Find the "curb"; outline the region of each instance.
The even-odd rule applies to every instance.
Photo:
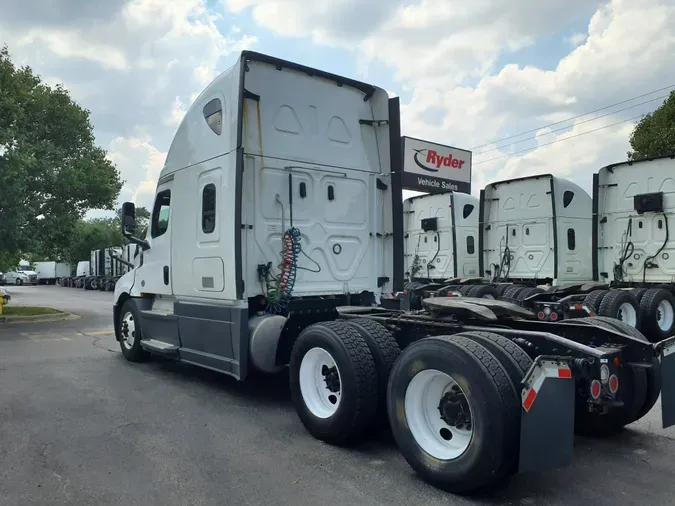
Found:
[[[82,317],[73,313],[63,312],[61,313],[44,315],[26,316],[0,316],[0,324],[27,323],[32,323],[51,322],[80,319]]]

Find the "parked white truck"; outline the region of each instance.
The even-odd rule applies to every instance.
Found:
[[[72,271],[72,266],[68,263],[52,261],[46,261],[42,262],[35,262],[35,266],[34,269],[38,276],[38,280],[39,284],[55,284],[62,278],[70,276]]]
[[[438,284],[418,276],[410,287],[438,295],[493,296],[495,290],[501,299],[521,303],[543,320],[558,319],[595,313],[620,320],[638,329],[653,342],[675,335],[675,269],[671,265],[675,240],[669,232],[675,206],[674,189],[675,158],[671,155],[614,164],[603,168],[593,176],[593,198],[572,182],[550,175],[537,175],[489,184],[480,194],[480,279],[448,279]]]
[[[622,162],[604,167],[593,177],[593,211],[592,248],[594,256],[592,263],[594,280],[609,284],[613,288],[632,288],[631,292],[638,304],[642,332],[659,340],[675,334],[675,219],[675,155],[668,155],[631,162]],[[610,291],[605,287],[596,295],[600,303],[615,297],[615,290]]]
[[[499,301],[473,298],[465,301],[446,297],[424,300],[422,310],[406,311],[410,294],[402,292],[404,268],[403,202],[401,196],[401,147],[399,103],[379,87],[246,50],[235,65],[216,78],[195,101],[179,126],[160,175],[147,238],[136,238],[134,203],[123,204],[123,233],[142,250],[136,267],[119,279],[114,290],[113,320],[121,351],[129,361],[141,361],[154,353],[245,379],[253,370],[270,374],[288,366],[292,399],[299,417],[311,435],[334,445],[366,437],[385,419],[404,457],[426,481],[459,494],[492,485],[519,470],[542,470],[571,462],[574,432],[607,434],[645,415],[661,395],[664,427],[675,423],[674,384],[660,381],[673,375],[675,338],[654,345],[622,322],[594,318],[558,324],[521,318],[524,308]]]

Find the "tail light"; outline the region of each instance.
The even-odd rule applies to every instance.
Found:
[[[618,391],[619,385],[619,380],[617,376],[618,375],[612,374],[609,378],[609,390],[612,395],[613,395]]]
[[[544,312],[543,311],[539,311],[537,315],[537,317],[541,320],[545,319],[546,316]]]
[[[550,318],[552,321],[556,321],[558,318],[558,314],[555,312],[551,312],[550,317]]]
[[[601,384],[598,380],[594,380],[591,382],[590,389],[590,394],[593,399],[596,400],[600,397],[601,393]]]

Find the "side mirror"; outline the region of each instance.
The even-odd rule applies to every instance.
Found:
[[[122,232],[123,236],[133,243],[137,244],[144,251],[150,249],[150,244],[144,239],[135,237],[136,228],[135,209],[135,204],[131,202],[125,202],[122,206],[121,218],[122,224]]]
[[[135,204],[131,202],[125,202],[122,206],[122,222],[123,234],[131,236],[135,233],[136,224],[135,215]]]

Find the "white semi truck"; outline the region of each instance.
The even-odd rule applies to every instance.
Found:
[[[243,51],[236,64],[215,79],[192,104],[176,133],[160,175],[147,238],[136,237],[134,203],[123,204],[124,236],[140,247],[139,260],[115,285],[112,313],[116,338],[126,359],[136,362],[157,354],[231,375],[243,382],[253,372],[274,373],[288,366],[292,398],[299,418],[311,435],[334,445],[366,438],[382,420],[388,420],[398,447],[411,466],[428,482],[458,494],[490,486],[517,471],[542,470],[571,462],[574,432],[605,435],[645,415],[661,395],[664,427],[675,423],[674,382],[661,381],[672,376],[675,338],[651,345],[640,333],[618,321],[593,318],[554,323],[523,318],[524,308],[504,301],[442,297],[422,300],[422,310],[407,311],[411,295],[402,290],[405,267],[399,102],[381,88],[258,53]]]
[[[493,296],[496,290],[499,298],[523,304],[542,320],[561,319],[571,316],[585,316],[588,312],[619,319],[638,329],[653,343],[675,334],[675,269],[670,266],[675,239],[670,235],[669,226],[675,208],[674,187],[675,160],[672,155],[638,161],[618,163],[603,168],[593,176],[593,198],[572,182],[550,175],[539,175],[488,184],[481,193],[479,226],[481,276],[477,278],[435,280],[417,276],[410,287],[428,294],[446,295],[450,293],[472,296]]]

